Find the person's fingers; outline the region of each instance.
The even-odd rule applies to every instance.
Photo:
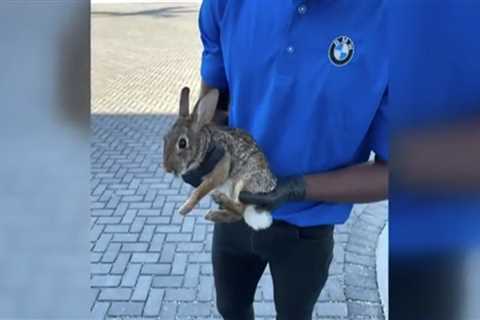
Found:
[[[272,206],[255,206],[255,208],[257,212],[261,212],[266,211],[271,212],[273,208]]]
[[[252,198],[255,202],[256,198],[255,195],[253,193],[246,191],[241,191],[239,194],[239,198],[240,202],[247,204],[251,204]]]
[[[240,202],[247,204],[252,204],[258,206],[264,206],[268,205],[270,201],[269,200],[268,194],[262,193],[253,193],[246,191],[241,191],[239,195],[239,198]]]

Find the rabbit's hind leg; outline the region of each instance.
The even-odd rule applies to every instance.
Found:
[[[242,216],[227,210],[210,210],[205,217],[205,219],[213,222],[222,223],[231,223],[239,221],[242,219]]]
[[[238,179],[240,180],[233,181],[233,187],[230,194],[228,195],[218,190],[212,193],[211,197],[213,201],[219,205],[220,207],[236,213],[243,216],[245,209],[245,205],[238,201],[239,193],[243,189],[245,184],[243,179]]]
[[[220,206],[220,207],[232,212],[236,214],[237,215],[242,216],[245,209],[245,205],[239,202],[235,201],[230,198],[225,194],[221,192],[216,191],[211,194],[212,200]]]

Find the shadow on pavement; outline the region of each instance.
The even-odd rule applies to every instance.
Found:
[[[164,18],[175,17],[181,14],[197,12],[198,11],[193,9],[189,9],[184,6],[174,6],[170,7],[146,10],[130,12],[108,11],[92,11],[91,14],[93,15],[100,16],[123,17],[142,15],[145,16],[150,16],[156,18]]]

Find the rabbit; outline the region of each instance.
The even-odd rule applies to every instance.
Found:
[[[246,205],[238,201],[240,191],[259,192],[270,192],[276,187],[277,179],[271,171],[265,156],[252,137],[246,131],[236,128],[219,126],[212,123],[219,97],[219,91],[215,89],[210,91],[197,102],[191,115],[189,113],[189,99],[190,89],[186,87],[181,90],[179,114],[177,119],[164,137],[164,145],[163,164],[166,172],[180,176],[200,165],[210,147],[215,143],[223,147],[226,153],[209,174],[203,178],[201,183],[181,207],[179,213],[186,216],[204,196],[210,194],[213,201],[219,205],[219,209],[211,209],[204,218],[213,222],[230,223],[239,221],[243,218],[248,225],[255,230],[267,229],[272,223],[272,216],[270,212],[258,209],[252,205]]]

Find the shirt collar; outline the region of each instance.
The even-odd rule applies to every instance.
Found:
[[[293,5],[296,6],[298,6],[307,2],[307,0],[291,0]]]

